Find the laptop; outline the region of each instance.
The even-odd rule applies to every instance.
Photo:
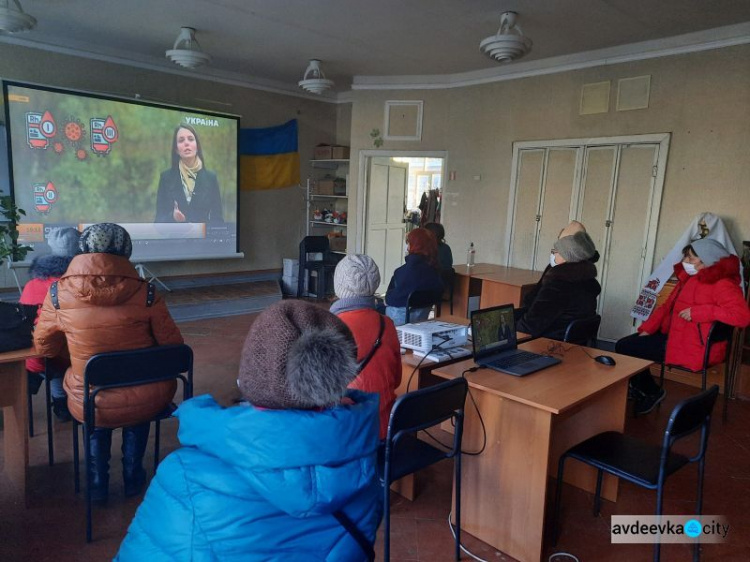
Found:
[[[474,360],[478,365],[516,376],[523,376],[551,366],[560,363],[559,359],[552,357],[518,349],[514,317],[514,306],[510,304],[472,311],[471,316],[473,355]]]

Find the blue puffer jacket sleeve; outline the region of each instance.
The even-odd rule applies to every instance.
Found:
[[[355,404],[320,411],[284,410],[259,410],[247,405],[223,409],[208,395],[185,402],[178,410],[182,448],[168,456],[161,464],[114,560],[121,561],[327,561],[364,561],[366,557],[358,545],[332,515],[338,509],[346,513],[370,540],[374,540],[381,516],[380,486],[376,474],[376,454],[378,443],[378,395],[348,391]]]

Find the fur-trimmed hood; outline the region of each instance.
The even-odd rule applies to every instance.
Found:
[[[29,268],[29,275],[31,279],[40,279],[59,278],[65,273],[69,265],[72,260],[72,256],[61,256],[50,254],[34,257]]]
[[[713,265],[702,269],[696,274],[696,278],[702,283],[709,284],[714,284],[724,278],[732,280],[735,284],[739,285],[740,281],[740,268],[739,258],[734,255],[730,255],[721,259]],[[690,277],[684,269],[682,262],[678,262],[674,267],[674,274],[680,281],[685,282]]]

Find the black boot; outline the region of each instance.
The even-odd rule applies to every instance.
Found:
[[[91,432],[90,443],[90,460],[89,467],[91,478],[89,485],[91,497],[94,503],[103,504],[107,502],[108,496],[109,472],[108,474],[110,454],[112,430],[103,428],[96,428]]]
[[[71,419],[71,415],[68,408],[67,403],[67,396],[62,398],[53,398],[53,411],[58,421],[62,423],[69,422]]]
[[[139,495],[143,490],[146,480],[146,473],[142,465],[143,458],[147,443],[150,426],[150,422],[138,425],[123,428],[122,454],[124,489],[124,496],[129,497]]]

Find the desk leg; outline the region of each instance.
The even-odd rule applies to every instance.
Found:
[[[470,294],[470,277],[463,275],[457,275],[454,277],[453,312],[453,316],[468,318],[468,302]]]
[[[540,560],[542,552],[548,463],[552,422],[550,413],[487,393],[471,389],[486,425],[487,433],[487,447],[481,456],[463,456],[462,479],[462,529],[507,554],[523,562]],[[464,450],[477,450],[482,444],[482,430],[475,410],[467,399],[463,444]]]
[[[29,462],[29,449],[27,429],[28,423],[27,400],[27,380],[24,360],[16,362],[0,364],[0,403],[3,407],[4,424],[3,429],[5,471],[7,475],[21,494],[25,494],[26,486],[26,472]]]

